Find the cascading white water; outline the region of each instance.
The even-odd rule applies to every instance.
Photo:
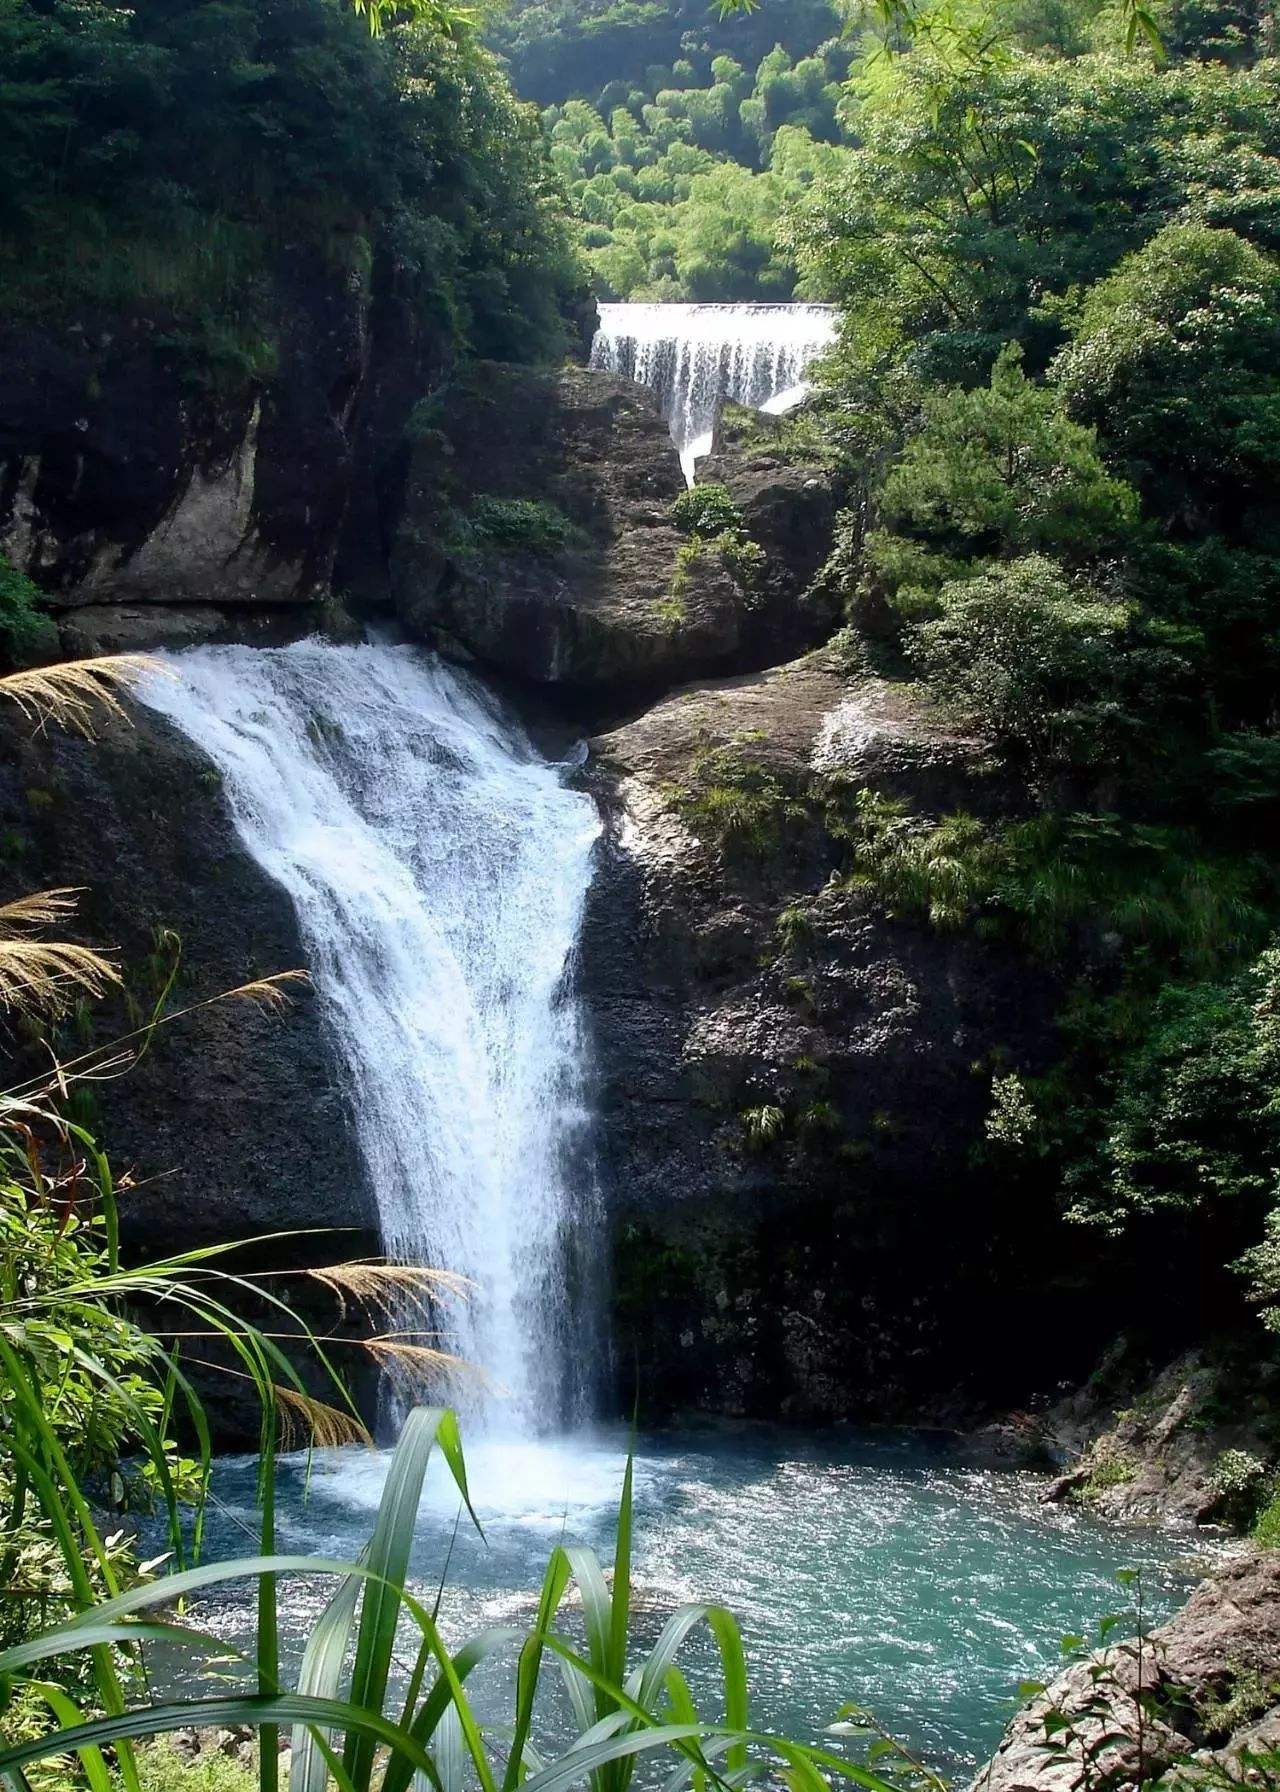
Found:
[[[573,1417],[573,1377],[567,1366],[566,1258],[571,1220],[587,1223],[593,1197],[580,1161],[584,1142],[583,1052],[578,1013],[567,984],[600,822],[590,798],[566,788],[561,769],[540,759],[519,729],[475,681],[408,646],[335,646],[313,639],[280,649],[202,648],[172,658],[173,679],[153,679],[142,695],[207,753],[221,772],[234,824],[249,853],[293,897],[316,987],[342,1064],[389,1255],[403,1262],[447,1267],[477,1284],[470,1302],[448,1310],[453,1345],[505,1399],[485,1402],[487,1418],[520,1431]]]
[[[835,315],[833,307],[809,304],[677,304],[601,303],[599,324],[591,352],[591,367],[627,377],[656,391],[690,486],[696,460],[710,451],[717,409],[725,398],[762,411],[781,412],[793,407],[806,393],[804,375],[811,361],[834,339]]]

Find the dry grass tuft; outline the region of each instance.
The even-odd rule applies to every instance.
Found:
[[[278,1012],[290,1006],[291,999],[286,986],[292,984],[310,984],[310,974],[304,969],[293,969],[250,981],[226,991],[217,1000],[245,999],[266,1011]]]
[[[407,1302],[434,1299],[466,1300],[474,1285],[467,1277],[445,1270],[407,1265],[357,1261],[308,1270],[303,1273],[334,1292],[345,1315],[348,1297],[387,1314],[402,1313]]]
[[[81,889],[67,887],[22,896],[0,906],[0,931],[8,932],[23,927],[39,927],[63,920],[76,910]]]
[[[38,1012],[61,1014],[73,1007],[78,995],[101,997],[109,986],[119,985],[122,980],[116,967],[98,952],[72,943],[29,940],[0,940],[0,1006],[30,1014]]]
[[[372,1447],[372,1438],[363,1424],[353,1415],[290,1387],[273,1384],[278,1408],[280,1446],[286,1450],[307,1446],[325,1449],[355,1444]]]
[[[445,1350],[410,1341],[423,1334],[383,1333],[362,1341],[362,1347],[387,1374],[396,1388],[408,1397],[434,1393],[443,1384],[489,1387],[489,1379],[479,1367]]]
[[[79,995],[102,996],[108,987],[121,984],[121,976],[112,962],[101,953],[79,944],[22,937],[25,931],[64,921],[75,911],[78,892],[68,887],[21,896],[0,907],[0,1006],[28,1014],[67,1012]]]
[[[38,728],[54,723],[91,740],[101,711],[122,721],[128,718],[119,696],[132,690],[147,676],[173,676],[161,663],[149,655],[121,654],[16,672],[0,678],[0,696],[14,703]]]

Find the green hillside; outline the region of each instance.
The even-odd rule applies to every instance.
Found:
[[[854,52],[834,8],[821,0],[798,0],[720,22],[699,0],[617,5],[596,10],[557,1],[517,8],[493,26],[491,37],[522,96],[539,102],[555,168],[582,226],[584,248],[598,292],[609,299],[787,299],[797,290],[797,269],[776,231],[783,209],[841,157],[839,104]]]

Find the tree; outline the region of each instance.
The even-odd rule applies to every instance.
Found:
[[[981,380],[1004,341],[1021,340],[1037,373],[1060,341],[1060,322],[1041,306],[1045,295],[1094,282],[1179,215],[1229,223],[1246,237],[1270,241],[1280,189],[1280,76],[1272,65],[1241,75],[1191,64],[1162,69],[1106,55],[1051,61],[1003,51],[956,68],[926,46],[865,74],[846,119],[862,140],[834,177],[818,183],[790,221],[789,232],[806,285],[844,306],[843,355],[832,363],[835,393],[883,364],[908,365],[924,382]]]
[[[1030,555],[943,586],[938,596],[939,616],[907,630],[908,656],[938,693],[985,726],[999,740],[1043,764],[1089,765],[1114,758],[1124,718],[1120,700],[1123,650],[1131,616],[1125,606],[1105,598],[1044,556]]]
[[[1107,472],[1098,454],[1093,431],[1067,418],[1056,392],[1036,385],[1023,373],[1021,350],[1010,345],[998,356],[988,385],[973,390],[951,387],[931,392],[925,401],[923,421],[879,489],[881,528],[867,542],[871,565],[892,599],[907,613],[927,609],[938,586],[992,560],[1047,553],[1075,566],[1117,552],[1135,523],[1138,502],[1130,487]]]
[[[1280,488],[1280,266],[1234,232],[1198,224],[1170,225],[1066,308],[1072,340],[1055,359],[1052,373],[1072,414],[1102,427],[1160,512],[1194,526],[1212,516],[1236,519],[1253,504],[1272,501]]]

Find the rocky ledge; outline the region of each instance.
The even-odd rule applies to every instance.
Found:
[[[629,693],[652,692],[704,673],[770,665],[826,637],[834,625],[830,605],[807,589],[830,544],[836,504],[830,481],[820,468],[787,470],[783,503],[777,479],[749,481],[741,488],[741,540],[692,542],[678,529],[673,506],[685,488],[674,447],[651,395],[627,381],[578,368],[550,372],[473,364],[417,410],[403,513],[391,546],[391,583],[398,614],[419,637],[501,674],[581,692],[606,691],[615,706]]]
[[[995,1755],[974,1781],[972,1792],[1113,1792],[1158,1782],[1186,1787],[1274,1782],[1280,1749],[1280,1688],[1275,1675],[1280,1656],[1280,1552],[1248,1554],[1225,1565],[1203,1582],[1180,1613],[1148,1637],[1113,1643],[1074,1662],[1015,1717]]]
[[[580,963],[597,1044],[605,1176],[615,1234],[615,1330],[630,1397],[635,1373],[646,1405],[762,1415],[915,1417],[953,1391],[1032,1379],[1034,1362],[1009,1363],[1006,1337],[1044,1338],[1043,1313],[1021,1315],[1011,1288],[998,1336],[972,1321],[990,1274],[989,1240],[1014,1250],[1028,1217],[993,1213],[990,1181],[974,1163],[998,1063],[1033,1069],[1048,1057],[1052,1008],[1050,986],[1000,947],[891,916],[850,864],[859,792],[904,799],[922,816],[1008,800],[980,741],[958,730],[913,687],[849,669],[830,647],[764,673],[692,686],[592,741],[592,776],[610,818],[607,852],[590,899]]]

